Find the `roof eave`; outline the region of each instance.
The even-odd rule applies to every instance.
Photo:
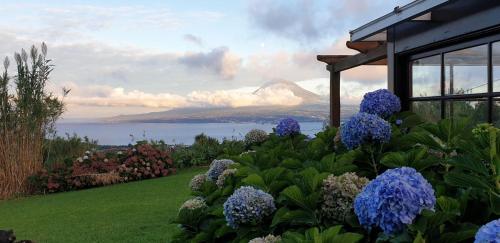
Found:
[[[415,18],[430,11],[435,8],[452,1],[453,0],[416,0],[402,7],[398,7],[392,12],[374,20],[354,30],[350,31],[351,41],[361,41],[366,38],[373,35],[378,33],[400,22]]]

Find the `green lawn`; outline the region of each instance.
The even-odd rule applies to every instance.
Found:
[[[188,169],[180,171],[177,175],[161,178],[86,190],[31,197],[7,201],[0,201],[0,229],[13,229],[18,239],[30,239],[39,243],[46,242],[77,242],[81,243],[92,242],[169,242],[170,237],[177,231],[176,225],[170,224],[171,220],[176,216],[178,208],[189,196],[188,183],[195,174],[202,173],[205,169]]]

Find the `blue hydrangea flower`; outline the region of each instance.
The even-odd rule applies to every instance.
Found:
[[[375,91],[366,93],[364,96],[362,101],[360,105],[360,112],[363,112],[367,113],[377,115],[383,118],[387,118],[393,114],[401,110],[401,106],[400,99],[390,91],[386,89],[380,89]]]
[[[276,132],[278,136],[282,136],[281,137],[290,135],[299,134],[300,132],[300,127],[299,123],[295,120],[291,118],[285,118],[281,120],[280,120],[276,128]]]
[[[433,210],[436,200],[433,188],[422,175],[413,168],[407,167],[400,167],[402,168],[389,169],[370,182],[356,198],[354,202],[354,211],[358,218],[361,225],[369,230],[374,226],[378,226],[387,234],[394,234],[402,231],[406,225],[411,224],[416,217],[424,209]]]
[[[389,123],[381,118],[375,115],[360,112],[352,117],[346,122],[341,126],[341,140],[348,149],[353,149],[359,146],[364,143],[369,142],[377,142],[384,143],[389,141],[391,136],[391,127]]]
[[[476,234],[474,243],[500,243],[500,219],[498,219],[490,222],[484,225],[480,228]]]
[[[397,126],[401,126],[403,122],[403,120],[399,119],[398,118],[395,122],[395,123]]]
[[[248,186],[244,186],[236,190],[226,201],[223,206],[224,208],[224,215],[229,226],[235,229],[241,225],[261,222],[266,217],[272,214],[276,209],[274,202],[274,198],[269,194],[261,190]]]
[[[206,174],[208,179],[212,181],[216,181],[223,171],[227,169],[230,166],[228,165],[234,164],[234,161],[227,159],[223,159],[219,160],[213,160],[211,164],[210,163],[210,167]]]

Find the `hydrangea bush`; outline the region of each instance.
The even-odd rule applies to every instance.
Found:
[[[224,187],[225,183],[225,180],[229,177],[235,175],[237,171],[237,169],[225,169],[219,176],[216,182],[216,185],[220,188]]]
[[[300,132],[300,126],[298,122],[294,119],[290,118],[285,118],[281,120],[280,120],[276,128],[276,134],[281,137],[293,135],[301,133]]]
[[[228,225],[233,228],[237,228],[241,225],[257,223],[261,222],[266,217],[272,214],[276,209],[273,196],[259,189],[253,188],[255,187],[245,186],[236,190],[226,201],[223,206],[224,210],[224,214]]]
[[[248,145],[254,144],[258,144],[263,142],[267,140],[268,136],[267,132],[263,131],[265,130],[257,129],[251,129],[245,136],[245,143]]]
[[[344,145],[349,149],[353,149],[365,143],[372,142],[385,143],[389,141],[391,136],[391,128],[390,124],[386,121],[375,115],[360,112],[355,115],[349,120],[342,125],[341,130],[341,140]]]
[[[227,159],[223,159],[219,160],[213,160],[208,171],[207,172],[207,178],[212,181],[216,181],[223,171],[227,169],[230,166],[228,165],[234,164],[234,161]]]
[[[189,186],[192,191],[200,191],[202,186],[205,182],[207,179],[207,175],[205,174],[199,174],[195,176],[191,179]]]
[[[423,123],[411,112],[391,115],[391,121],[395,121],[393,132],[388,122],[376,115],[365,113],[358,114],[340,129],[330,127],[310,138],[300,134],[293,136],[270,136],[266,142],[253,146],[251,153],[225,155],[239,164],[223,169],[218,179],[230,174],[233,169],[238,169],[238,176],[231,179],[231,185],[220,186],[222,181],[208,180],[202,192],[192,192],[196,196],[203,196],[209,209],[196,213],[189,212],[178,220],[183,232],[173,242],[266,242],[266,235],[281,236],[282,242],[473,242],[477,229],[484,225],[477,233],[475,242],[494,242],[499,227],[497,222],[487,223],[500,217],[500,176],[500,154],[500,130],[491,128],[485,129],[484,125],[477,126],[473,132],[472,126],[462,123],[458,119],[441,121],[437,124]]]
[[[330,175],[323,182],[322,190],[323,200],[321,207],[322,214],[327,218],[342,222],[353,210],[353,203],[355,198],[369,181],[366,177],[358,177],[355,173],[349,172],[339,176]]]
[[[198,197],[196,198],[190,199],[184,202],[180,208],[180,210],[185,209],[189,210],[193,210],[207,208],[207,205],[204,199],[202,198]]]
[[[360,112],[368,113],[379,116],[383,118],[387,118],[401,110],[401,106],[400,99],[390,91],[386,89],[380,89],[375,91],[366,93],[363,98],[360,105]]]
[[[405,167],[390,169],[380,175],[368,184],[356,198],[354,204],[355,213],[358,217],[360,224],[369,229],[375,226],[379,227],[387,234],[393,234],[401,232],[405,226],[411,224],[417,216],[425,209],[433,210],[436,200],[433,188],[422,175],[413,168]]]
[[[499,243],[500,241],[500,217],[499,219],[491,221],[480,228],[476,234],[474,243]]]
[[[280,243],[281,241],[281,237],[279,236],[275,236],[270,234],[264,237],[260,237],[250,240],[249,243]]]

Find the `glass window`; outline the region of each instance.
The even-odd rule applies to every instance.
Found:
[[[447,118],[469,118],[473,124],[483,123],[488,121],[488,103],[485,98],[481,100],[462,100],[446,101],[446,105],[445,112]]]
[[[492,55],[493,73],[493,92],[500,92],[500,42],[497,42],[492,44]]]
[[[473,47],[444,54],[445,76],[445,94],[463,94],[486,93],[488,90],[488,45],[483,45],[481,46]]]
[[[439,55],[429,57],[416,60],[411,62],[412,74],[412,97],[441,96],[441,59],[440,55]]]
[[[432,122],[436,122],[440,120],[441,118],[441,101],[414,101],[416,102],[412,102],[411,109],[412,111],[418,115],[425,121]]]
[[[500,99],[495,99],[493,103],[492,114],[492,119],[493,123],[496,127],[500,127]]]

